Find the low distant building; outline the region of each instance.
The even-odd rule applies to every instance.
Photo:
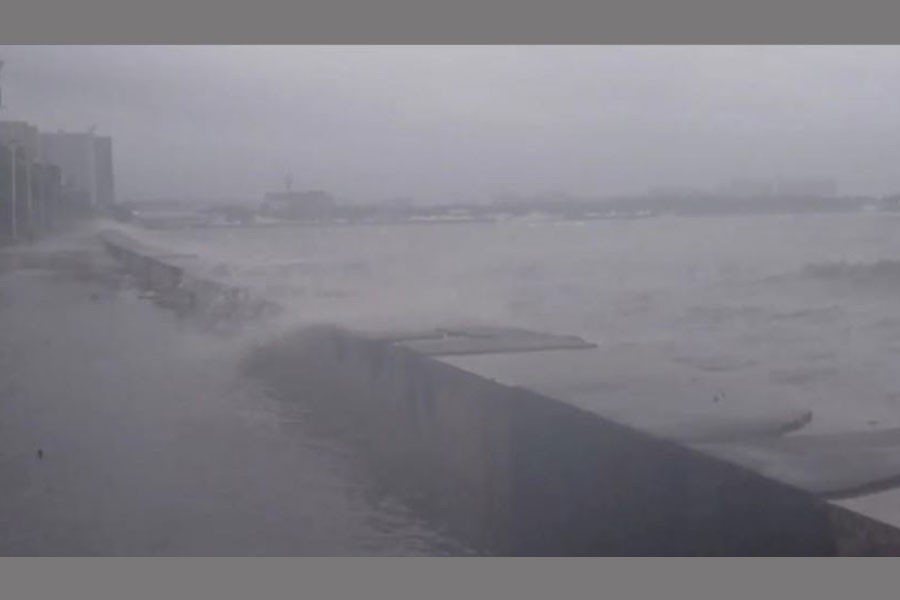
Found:
[[[724,196],[739,198],[831,198],[837,195],[837,183],[829,179],[736,179],[725,184],[720,191]]]
[[[764,179],[737,179],[729,182],[723,186],[721,190],[723,194],[730,197],[745,198],[767,198],[776,195],[776,182]]]
[[[649,189],[647,193],[648,196],[657,198],[674,197],[676,198],[681,197],[685,198],[707,196],[708,192],[700,188],[687,186],[657,186]]]
[[[333,214],[337,204],[333,196],[327,192],[320,190],[312,190],[310,191],[293,191],[271,192],[265,194],[260,211],[262,215],[280,218],[293,219],[317,219],[327,217]]]
[[[900,212],[900,194],[893,195],[882,198],[879,204],[880,209],[892,212]]]
[[[837,195],[837,182],[827,179],[806,179],[804,180],[780,180],[777,184],[777,192],[779,196],[786,197],[830,198]]]

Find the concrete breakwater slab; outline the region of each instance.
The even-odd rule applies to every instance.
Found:
[[[369,333],[369,337],[391,341],[428,356],[443,356],[530,352],[564,349],[589,349],[597,346],[577,336],[548,334],[519,328],[490,326],[465,326],[419,331]]]

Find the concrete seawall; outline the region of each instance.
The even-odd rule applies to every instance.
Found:
[[[358,449],[380,481],[432,519],[486,553],[509,555],[863,555],[900,553],[900,531],[745,468],[622,425],[533,391],[501,384],[394,343],[389,337],[368,336],[331,327],[316,327],[288,335],[249,354],[245,367],[280,395],[305,404],[320,423]],[[120,236],[105,237],[106,246],[131,269],[142,273],[148,285],[178,290],[186,285],[183,267]],[[226,285],[210,281],[206,283],[218,293],[229,293]]]
[[[195,264],[196,257],[169,253],[150,247],[116,231],[108,231],[101,234],[103,243],[109,253],[116,258],[137,281],[138,285],[159,295],[158,300],[163,304],[181,311],[201,312],[209,315],[229,317],[255,316],[278,309],[273,304],[251,296],[248,289],[212,278],[207,272]]]
[[[806,494],[671,443],[652,438],[566,404],[525,390],[504,386],[400,347],[330,328],[302,331],[252,355],[250,369],[284,392],[308,404],[333,427],[351,437],[387,481],[428,514],[479,547],[500,555],[829,555],[837,552],[825,505]]]

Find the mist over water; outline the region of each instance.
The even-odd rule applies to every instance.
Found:
[[[627,422],[629,418],[728,410],[811,409],[814,418],[801,432],[875,431],[900,426],[900,375],[894,365],[900,350],[900,325],[897,220],[887,215],[858,215],[688,218],[662,217],[619,221],[466,223],[449,225],[244,227],[152,231],[107,223],[171,254],[209,276],[250,288],[253,294],[280,304],[282,312],[233,332],[213,333],[154,305],[124,279],[117,284],[111,256],[92,268],[106,290],[56,282],[62,272],[48,267],[71,246],[63,236],[21,255],[19,270],[8,274],[2,325],[17,351],[0,355],[14,379],[14,396],[32,400],[4,404],[5,443],[18,454],[7,466],[20,478],[6,499],[8,541],[0,551],[107,553],[461,554],[470,552],[383,487],[351,445],[318,430],[303,401],[241,368],[254,349],[307,324],[334,323],[357,328],[429,328],[464,323],[516,326],[585,337],[599,348],[448,359],[462,368],[491,360],[491,370],[502,375],[504,360],[535,375],[574,383],[568,401]],[[45,461],[18,455],[44,447]],[[59,509],[62,504],[79,506],[76,513]]]
[[[273,327],[282,331],[305,324],[326,322],[364,328],[412,328],[464,323],[510,325],[581,336],[601,345],[597,367],[609,385],[602,397],[584,397],[578,402],[606,413],[652,398],[670,398],[673,406],[724,393],[731,401],[813,409],[814,419],[805,431],[841,431],[900,426],[900,376],[892,364],[900,351],[900,269],[895,261],[900,252],[896,218],[859,215],[672,218],[664,217],[626,221],[480,223],[445,225],[237,228],[140,232],[142,239],[201,257],[215,276],[245,286],[287,308]]]
[[[323,407],[345,417],[358,399],[365,418],[398,426],[380,439],[405,438],[400,426],[415,422],[404,454],[448,454],[424,470],[450,476],[441,499],[478,498],[466,487],[496,462],[507,469],[479,489],[534,531],[534,515],[505,494],[525,482],[557,496],[546,515],[575,523],[573,505],[603,507],[596,483],[618,493],[619,486],[595,479],[570,503],[565,482],[597,473],[585,453],[616,464],[620,446],[574,445],[551,423],[556,410],[619,430],[552,401],[529,422],[516,402],[480,402],[504,383],[571,404],[744,466],[774,480],[827,486],[896,482],[900,400],[900,176],[898,47],[740,46],[0,46],[3,107],[0,131],[0,554],[467,554],[485,551],[453,538],[459,532],[387,476],[353,417],[331,431]],[[505,326],[580,337],[597,347],[436,355],[436,362],[399,351],[397,365],[337,341],[332,361],[323,338],[291,334],[319,324],[404,333],[465,325]],[[689,472],[659,475],[687,501],[689,518],[710,496],[722,515],[743,515],[743,498],[728,499]],[[470,370],[456,392],[439,386],[448,365]],[[504,339],[426,340],[432,348],[509,342]],[[105,248],[100,234],[111,228],[134,238]],[[900,525],[898,487],[884,505]],[[418,465],[402,460],[403,470],[414,481]],[[411,420],[394,411],[407,399]],[[94,140],[62,152],[73,139]]]

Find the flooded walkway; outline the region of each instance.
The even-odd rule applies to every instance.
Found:
[[[55,244],[0,252],[0,487],[0,555],[406,555],[463,554],[468,552],[433,529],[375,486],[350,452],[311,431],[299,406],[277,400],[238,372],[242,343],[234,337],[206,332],[145,300],[116,269],[90,235],[76,235]]]

